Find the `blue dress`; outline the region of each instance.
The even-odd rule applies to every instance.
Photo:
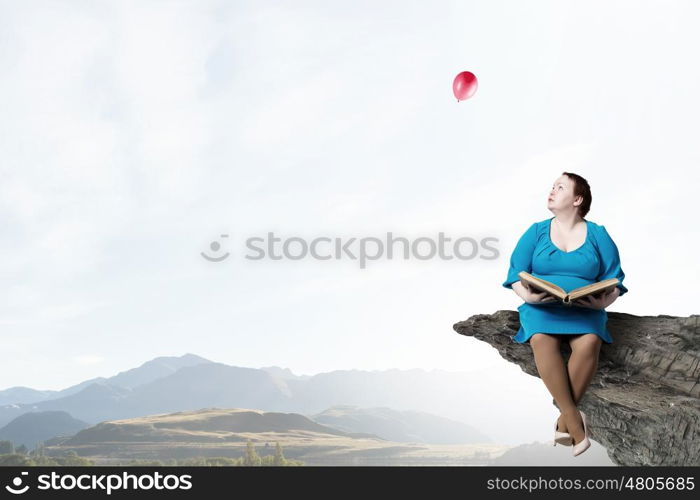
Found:
[[[523,271],[556,284],[568,292],[576,288],[610,278],[617,278],[621,296],[629,290],[621,283],[625,276],[621,266],[618,249],[603,225],[586,220],[587,230],[586,239],[582,246],[570,252],[565,252],[554,245],[550,236],[551,218],[532,224],[520,238],[510,258],[510,265],[504,287],[512,289],[512,283],[519,281],[518,272]],[[573,306],[564,306],[560,301],[537,304],[524,303],[518,307],[521,327],[512,339],[518,343],[526,343],[536,333],[572,334],[595,333],[606,343],[612,343],[613,339],[606,327],[608,318],[606,310]]]

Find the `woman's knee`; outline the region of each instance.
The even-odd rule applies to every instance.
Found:
[[[530,340],[530,344],[534,347],[541,346],[545,345],[558,346],[559,340],[557,336],[545,333],[536,333],[531,336]]]
[[[569,343],[573,352],[576,351],[584,351],[593,354],[597,353],[602,343],[602,339],[596,334],[592,333],[578,335],[576,338],[571,339]]]

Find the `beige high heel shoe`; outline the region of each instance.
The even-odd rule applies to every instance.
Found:
[[[587,436],[586,417],[584,412],[580,411],[581,416],[584,430],[584,439],[579,443],[574,445],[572,450],[573,456],[577,456],[587,450],[591,445],[590,441]]]
[[[561,432],[557,430],[558,426],[558,418],[555,422],[555,430],[553,446],[556,446],[557,443],[567,446],[571,446],[573,444],[573,440],[570,434],[566,432]]]

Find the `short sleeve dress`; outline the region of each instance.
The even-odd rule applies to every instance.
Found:
[[[616,245],[603,225],[586,220],[587,230],[586,239],[580,247],[569,252],[565,252],[555,246],[550,237],[551,218],[532,224],[520,238],[511,256],[507,279],[502,285],[512,289],[512,283],[519,281],[518,272],[523,271],[556,284],[568,292],[576,288],[610,278],[617,278],[621,296],[629,290],[622,284],[625,275],[621,267],[620,256]],[[571,334],[594,333],[601,337],[605,343],[613,343],[612,337],[607,329],[607,312],[603,309],[596,309],[572,306],[565,306],[560,302],[550,302],[538,304],[531,304],[526,302],[518,307],[521,327],[512,339],[518,343],[527,343],[534,333]]]

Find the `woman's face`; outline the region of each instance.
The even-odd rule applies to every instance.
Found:
[[[576,210],[574,203],[576,198],[574,195],[574,181],[564,174],[555,180],[549,192],[548,203],[547,207],[551,210],[564,210],[571,209]]]

